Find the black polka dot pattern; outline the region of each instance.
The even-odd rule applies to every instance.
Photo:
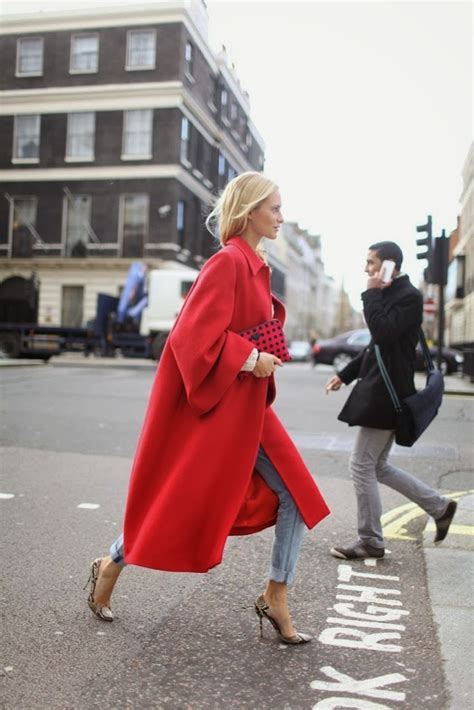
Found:
[[[281,322],[277,319],[273,319],[253,327],[240,332],[239,335],[247,339],[261,352],[266,352],[275,355],[284,362],[290,361],[291,357],[288,351],[286,340],[283,332]]]

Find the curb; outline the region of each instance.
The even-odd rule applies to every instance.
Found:
[[[451,496],[458,501],[458,507],[449,533],[442,545],[436,547],[433,543],[434,524],[430,519],[423,534],[423,550],[425,558],[428,586],[432,607],[433,617],[436,622],[443,660],[446,683],[450,698],[446,710],[464,710],[470,706],[474,695],[474,678],[472,672],[474,657],[472,642],[474,630],[474,599],[472,593],[474,578],[473,554],[474,550],[474,495],[472,491],[462,491]]]

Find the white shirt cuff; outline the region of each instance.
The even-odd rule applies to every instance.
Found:
[[[258,349],[254,348],[247,359],[243,365],[241,369],[241,371],[250,372],[254,369],[257,361],[258,353]]]

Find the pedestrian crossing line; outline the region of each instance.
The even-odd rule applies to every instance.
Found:
[[[426,515],[425,511],[414,503],[411,502],[397,507],[383,514],[381,518],[383,534],[385,538],[413,541],[417,539],[416,537],[409,535],[406,526],[415,519],[421,516]],[[474,493],[474,489],[462,491],[455,491],[447,494],[447,497],[454,500],[458,500],[467,495]],[[450,531],[455,527],[452,525]],[[461,534],[471,534],[469,533],[458,533]]]

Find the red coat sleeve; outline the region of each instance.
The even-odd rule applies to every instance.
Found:
[[[236,266],[231,256],[224,248],[208,261],[199,275],[183,307],[169,338],[170,346],[182,377],[189,405],[200,415],[207,413],[217,405],[236,378],[241,368],[253,349],[251,343],[229,329],[234,310],[236,293]]]

